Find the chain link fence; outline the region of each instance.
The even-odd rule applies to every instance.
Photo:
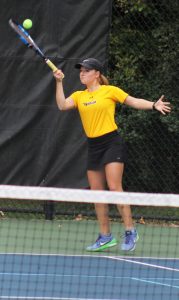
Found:
[[[163,93],[166,99],[170,101],[172,106],[172,114],[164,116],[155,111],[139,111],[121,105],[117,110],[116,118],[121,132],[128,145],[128,163],[125,172],[124,186],[129,191],[179,193],[179,186],[178,182],[179,176],[179,110],[178,103],[179,87],[178,83],[179,73],[179,34],[178,36],[179,5],[179,1],[129,0],[114,0],[113,5],[111,27],[109,51],[109,76],[111,84],[117,85],[133,96],[150,100],[155,102]]]
[[[172,108],[172,113],[164,117],[155,111],[138,111],[125,106],[118,106],[116,114],[116,118],[120,131],[128,146],[128,162],[126,166],[124,177],[124,188],[128,191],[166,193],[179,193],[179,153],[179,86],[178,82],[179,74],[179,34],[178,36],[179,5],[178,1],[130,0],[114,0],[112,10],[111,29],[109,42],[108,63],[108,75],[111,84],[115,85],[120,87],[133,96],[148,99],[152,101],[156,100],[163,94],[171,102]],[[19,211],[20,215],[37,212],[44,217],[44,212],[47,219],[52,219],[54,215],[54,206],[50,203],[37,205],[33,202],[17,203],[16,209],[13,209],[14,202],[5,200],[1,200],[0,209],[5,212],[10,212]],[[160,209],[154,211],[145,208],[141,211],[134,211],[134,216],[140,218],[141,216],[162,218],[172,220],[172,218],[179,220],[178,210],[174,209],[166,210],[161,214]],[[83,205],[72,205],[68,206],[55,206],[55,214],[59,213],[76,217],[79,214],[94,214],[94,209],[90,205],[89,209]]]

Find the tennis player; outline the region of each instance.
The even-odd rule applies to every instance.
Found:
[[[124,104],[136,109],[145,110],[156,110],[163,114],[169,113],[171,109],[169,102],[164,102],[164,96],[162,96],[155,102],[150,101],[133,97],[121,89],[117,87],[109,85],[107,78],[103,74],[103,66],[100,61],[94,58],[88,58],[75,65],[75,68],[79,69],[81,83],[85,85],[87,89],[80,91],[76,91],[67,98],[65,98],[62,81],[63,75],[62,70],[57,70],[54,74],[56,81],[56,98],[57,104],[60,110],[78,109],[87,138],[88,148],[87,175],[91,190],[105,190],[107,185],[109,190],[123,192],[122,182],[124,167],[126,160],[126,146],[123,140],[117,130],[117,126],[114,119],[116,103]],[[108,214],[108,204],[95,204],[96,213],[99,223],[100,234],[95,242],[91,245],[87,247],[86,251],[100,251],[114,246],[118,243],[111,233],[110,228],[110,224]],[[130,205],[119,205],[118,208],[123,220],[125,229],[124,237],[121,246],[121,250],[128,251],[134,250],[138,239],[138,235],[133,223]]]

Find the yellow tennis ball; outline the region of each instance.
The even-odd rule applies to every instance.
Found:
[[[32,27],[32,23],[33,24],[31,19],[27,19],[23,21],[23,27],[26,29],[30,29]]]

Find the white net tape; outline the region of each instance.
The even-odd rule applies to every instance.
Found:
[[[179,195],[175,194],[168,194],[146,193],[121,192],[107,191],[94,191],[82,189],[59,188],[45,187],[19,186],[5,185],[0,185],[0,199],[14,199],[41,200],[62,201],[71,202],[94,203],[100,203],[123,204],[129,204],[143,206],[152,206],[175,207],[179,207]]]

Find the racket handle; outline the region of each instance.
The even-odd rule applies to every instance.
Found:
[[[46,61],[47,65],[51,68],[53,72],[57,71],[59,69],[48,59],[44,60]]]

